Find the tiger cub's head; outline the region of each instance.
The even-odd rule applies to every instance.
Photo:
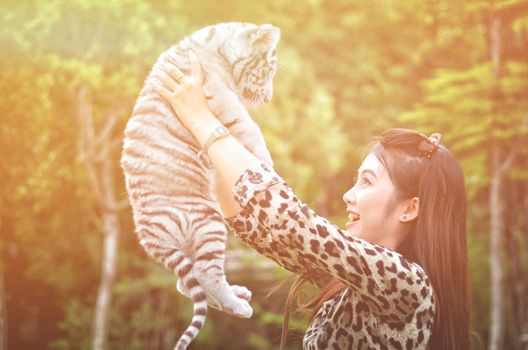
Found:
[[[203,41],[220,56],[225,63],[224,67],[226,78],[230,78],[241,99],[246,106],[253,106],[270,102],[273,94],[273,87],[272,82],[277,66],[277,45],[280,38],[280,29],[269,24],[257,25],[249,23],[231,22],[218,24],[207,28],[202,34]]]

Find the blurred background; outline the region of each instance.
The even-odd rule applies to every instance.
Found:
[[[341,196],[352,184],[356,170],[374,137],[389,127],[408,127],[427,134],[438,131],[464,168],[469,199],[468,241],[471,269],[473,349],[528,349],[528,0],[477,1],[441,0],[296,0],[195,0],[1,0],[0,11],[0,349],[170,349],[191,320],[191,303],[175,291],[176,278],[147,257],[136,241],[119,161],[123,130],[146,75],[161,52],[202,26],[228,21],[271,23],[283,30],[278,52],[280,67],[274,81],[275,90],[271,104],[250,112],[263,130],[278,171],[308,205],[340,226],[347,220]],[[269,349],[278,348],[284,303],[293,276],[233,240],[229,242],[228,279],[233,283],[247,285],[253,292],[254,317],[245,321],[210,310],[205,327],[190,349]],[[306,321],[300,313],[291,321],[287,349],[300,349]]]

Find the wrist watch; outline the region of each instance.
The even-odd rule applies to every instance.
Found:
[[[203,147],[205,153],[207,153],[210,146],[216,141],[224,138],[230,135],[230,133],[228,129],[223,126],[218,126],[220,127],[215,128],[211,134],[208,137]]]

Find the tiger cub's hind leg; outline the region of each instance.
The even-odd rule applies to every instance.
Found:
[[[224,270],[225,247],[225,243],[227,232],[220,214],[212,214],[208,219],[208,223],[200,227],[196,233],[194,244],[194,266],[193,268],[194,274],[199,282],[205,290],[209,304],[230,312],[239,317],[248,318],[252,316],[252,309],[248,302],[252,294],[245,287],[235,286],[230,286],[227,282]]]
[[[193,262],[189,257],[181,248],[181,240],[175,237],[183,236],[181,230],[182,224],[186,221],[181,219],[181,216],[169,207],[152,207],[147,214],[138,219],[136,223],[136,230],[138,237],[140,243],[148,254],[171,271],[177,274],[182,283],[189,292],[189,296],[193,301],[193,316],[192,321],[178,341],[176,345],[175,349],[181,350],[185,349],[198,334],[205,322],[207,309],[207,304],[205,291],[193,274]]]

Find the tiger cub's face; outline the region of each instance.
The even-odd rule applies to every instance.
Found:
[[[278,58],[276,47],[280,37],[280,30],[268,24],[257,26],[247,24],[237,35],[233,37],[234,46],[238,46],[237,50],[238,54],[232,62],[232,72],[233,78],[243,102],[246,106],[255,106],[261,104],[270,102],[273,94],[273,86],[272,81],[276,71]]]

